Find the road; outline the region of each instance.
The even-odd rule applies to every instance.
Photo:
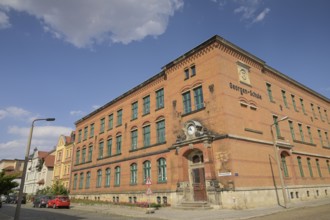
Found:
[[[40,208],[32,208],[31,204],[22,205],[20,216],[20,220],[78,220],[82,219],[87,220],[103,220],[107,219],[116,220],[131,220],[135,219],[140,220],[144,219],[153,220],[160,220],[156,218],[142,218],[122,216],[113,214],[105,214],[86,211],[75,209],[62,209]],[[5,220],[14,219],[7,216],[14,217],[15,213],[16,205],[8,204],[3,204],[2,208],[0,208],[0,219],[3,220],[2,218],[6,216],[9,217]]]
[[[273,215],[264,216],[253,218],[250,219],[255,220],[305,220],[312,220],[310,219],[317,220],[329,220],[330,218],[330,204],[326,204],[328,205],[324,205],[312,207],[305,207],[293,209],[288,209],[288,210],[272,214]]]

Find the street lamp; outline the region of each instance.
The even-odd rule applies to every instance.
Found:
[[[24,163],[22,176],[20,186],[19,193],[17,201],[17,203],[14,220],[19,220],[20,216],[21,203],[23,195],[23,190],[25,182],[25,177],[27,169],[27,165],[29,156],[30,149],[32,137],[33,132],[34,124],[36,121],[55,121],[55,118],[46,118],[42,119],[36,119],[32,121],[28,142],[26,150],[25,158]]]
[[[275,137],[273,131],[273,126],[278,124],[280,122],[288,119],[288,116],[286,116],[284,117],[270,125],[271,132],[273,144],[274,151],[275,153],[275,157],[277,165],[279,172],[279,174],[281,185],[283,195],[284,203],[284,208],[287,208],[287,195],[284,184],[283,175],[282,170],[281,172],[281,167],[279,158],[278,153],[278,148],[276,144]]]

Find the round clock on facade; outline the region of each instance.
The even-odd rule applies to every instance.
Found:
[[[188,136],[189,135],[193,135],[195,133],[196,129],[194,125],[189,125],[187,129]]]

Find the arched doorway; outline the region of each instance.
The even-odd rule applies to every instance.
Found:
[[[196,201],[207,201],[206,189],[205,184],[205,178],[204,161],[203,152],[199,150],[194,150],[189,154],[188,159],[190,175],[189,178],[190,178],[191,188],[193,195],[193,200]]]

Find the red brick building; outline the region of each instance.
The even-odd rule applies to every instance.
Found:
[[[136,202],[147,201],[146,191],[149,186],[152,192],[150,196],[153,202],[166,203],[177,205],[187,202],[205,201],[213,206],[228,208],[246,208],[261,205],[284,204],[283,195],[288,202],[325,197],[330,193],[330,180],[329,99],[303,85],[269,66],[265,62],[246,51],[218,36],[214,36],[163,67],[161,72],[76,122],[76,141],[73,152],[73,162],[71,182],[71,195],[77,198],[96,199],[118,202]],[[146,184],[150,178],[151,185]]]

